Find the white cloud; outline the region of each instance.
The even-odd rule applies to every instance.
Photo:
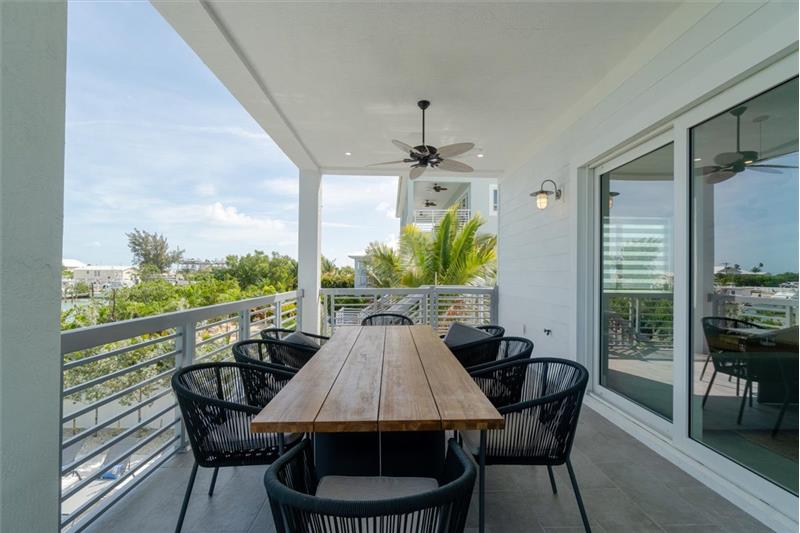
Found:
[[[376,211],[384,213],[385,217],[391,219],[396,219],[396,212],[395,208],[385,201],[381,201],[375,208]]]
[[[217,189],[215,185],[211,183],[200,183],[195,187],[195,191],[198,196],[205,197],[211,197],[217,195]]]
[[[299,178],[279,177],[265,180],[260,184],[260,188],[274,194],[285,196],[298,196],[299,192]]]

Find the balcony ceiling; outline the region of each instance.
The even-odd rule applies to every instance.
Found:
[[[554,121],[636,47],[678,4],[659,2],[617,3],[412,3],[206,2],[171,2],[155,0],[156,7],[283,150],[301,168],[321,168],[324,172],[375,174],[377,170],[364,168],[371,163],[400,159],[404,155],[390,144],[392,138],[419,145],[421,116],[415,104],[421,97],[433,101],[428,114],[427,143],[437,145],[468,141],[475,142],[486,157],[466,156],[461,159],[488,175],[500,171],[529,144],[536,132]],[[382,173],[400,174],[404,167],[378,167]]]

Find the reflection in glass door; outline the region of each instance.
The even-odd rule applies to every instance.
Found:
[[[692,174],[691,178],[693,242],[692,259],[692,357],[691,437],[797,494],[798,488],[798,84],[796,77],[691,129]]]
[[[673,147],[671,143],[601,175],[600,209],[602,218],[601,289],[601,359],[600,384],[668,419],[672,420],[673,304]]]

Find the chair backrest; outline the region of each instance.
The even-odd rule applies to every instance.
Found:
[[[231,362],[194,364],[181,369],[172,376],[171,385],[176,395],[196,461],[203,466],[214,466],[216,457],[236,447],[236,443],[246,440],[263,440],[266,447],[267,437],[252,436],[249,427],[250,420],[287,384],[294,374],[275,368]]]
[[[302,345],[270,338],[268,339],[253,339],[237,342],[233,347],[233,354],[236,361],[248,363],[268,363],[288,367],[297,371],[308,362],[319,349],[311,346]]]
[[[523,464],[562,464],[569,456],[588,379],[588,372],[585,367],[573,361],[556,358],[515,359],[472,374],[473,379],[503,415],[506,422],[505,430],[489,431],[487,443],[487,454],[494,463]]]
[[[439,487],[430,491],[400,498],[367,501],[335,500],[315,497],[317,482],[310,442],[305,440],[287,452],[267,469],[264,481],[278,533],[320,533],[352,531],[368,531],[372,533],[404,533],[410,531],[417,533],[459,533],[464,530],[476,474],[476,467],[452,438],[449,443],[444,469],[438,479]]]
[[[267,328],[259,332],[260,338],[267,340],[284,340],[287,336],[296,332],[296,330],[281,328]],[[322,346],[331,337],[304,332],[301,332],[302,334],[315,340]]]
[[[496,360],[499,352],[501,338],[497,337],[487,337],[476,341],[449,348],[453,354],[465,368],[469,368]]]
[[[496,325],[480,325],[475,327],[488,333],[494,337],[503,337],[505,333],[505,329],[503,327]]]
[[[471,373],[511,360],[524,359],[531,358],[534,345],[532,341],[526,338],[520,337],[501,337],[498,343],[495,358],[490,361],[472,366],[467,367],[467,371]]]
[[[407,316],[395,313],[378,313],[367,316],[363,319],[361,325],[364,326],[380,326],[403,325],[414,325],[414,321]]]

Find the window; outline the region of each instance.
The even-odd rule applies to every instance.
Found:
[[[736,106],[690,129],[692,231],[691,386],[690,437],[796,494],[798,490],[798,150],[798,82],[796,78]]]
[[[601,250],[600,379],[601,385],[639,404],[663,417],[671,420],[673,401],[672,373],[673,353],[673,256],[672,252],[673,214],[673,145],[671,143],[600,175]]]

